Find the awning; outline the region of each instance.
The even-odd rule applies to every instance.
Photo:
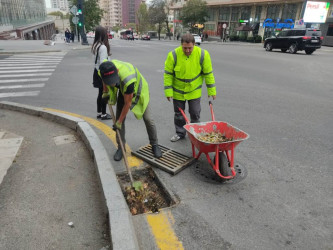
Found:
[[[253,31],[253,30],[250,26],[244,25],[242,25],[238,27],[234,30],[239,31]]]

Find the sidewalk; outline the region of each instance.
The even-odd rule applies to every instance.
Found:
[[[121,249],[125,250],[139,249],[132,222],[132,218],[118,183],[117,178],[103,146],[97,135],[87,122],[77,118],[26,105],[2,101],[0,105],[0,239],[0,249]]]

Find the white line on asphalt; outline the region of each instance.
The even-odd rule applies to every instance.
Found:
[[[15,55],[10,58],[43,58],[41,59],[46,58],[61,59],[64,57],[62,56],[51,56],[53,55],[47,56],[32,56],[28,55],[30,56]]]
[[[18,85],[14,85],[4,86],[0,86],[0,90],[3,89],[10,89],[25,88],[40,88],[45,86],[45,83],[41,83],[43,84],[34,84]]]
[[[12,75],[0,75],[0,78],[4,78],[7,77],[11,78],[16,77],[26,77],[41,76],[50,76],[53,74],[51,73],[39,73],[35,74],[28,74]]]
[[[40,69],[32,70],[34,69],[29,70],[25,70],[15,69],[17,70],[12,70],[0,71],[0,74],[9,73],[26,73],[41,72],[55,71],[55,69]]]
[[[22,82],[35,82],[48,81],[49,78],[34,78],[30,79],[21,79],[5,80],[0,80],[0,83],[10,83],[15,82],[13,83]]]
[[[23,65],[56,65],[60,63],[56,62],[38,62],[30,63],[30,61],[22,62],[8,62],[0,61],[0,65],[3,64],[11,66],[18,65],[16,64]]]
[[[31,91],[29,92],[21,92],[5,93],[0,93],[0,98],[9,97],[13,97],[28,96],[36,96],[41,92],[39,91]]]
[[[44,66],[23,66],[23,68],[21,64],[19,68],[20,68],[21,69],[35,69],[50,68],[55,68],[58,67],[54,65]],[[17,69],[18,67],[11,67],[7,67],[7,65],[2,65],[0,66],[0,71],[1,70],[13,69]],[[5,67],[1,67],[1,66],[3,66]],[[16,66],[18,66],[17,64]]]
[[[55,62],[59,62],[63,59],[41,59],[37,58],[39,59],[35,58],[15,58],[9,57],[11,58],[6,58],[2,60],[5,61],[34,61],[46,62],[48,61],[53,62],[57,61]]]

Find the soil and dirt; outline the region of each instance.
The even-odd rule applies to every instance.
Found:
[[[212,143],[221,143],[231,141],[234,139],[232,138],[228,138],[223,135],[219,132],[213,132],[215,131],[208,133],[203,133],[198,136],[198,139],[201,141]]]
[[[132,171],[134,181],[143,183],[142,185],[131,187],[130,179],[127,173],[126,174],[118,175],[118,179],[125,198],[132,214],[134,215],[151,212],[158,212],[159,209],[173,205],[175,203],[172,199],[168,193],[163,187],[154,172],[150,167],[145,167],[147,168]]]

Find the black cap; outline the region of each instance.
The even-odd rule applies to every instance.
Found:
[[[99,68],[102,80],[103,80],[104,84],[113,86],[120,82],[120,79],[118,74],[118,70],[115,65],[111,62],[110,61],[106,61],[101,64]]]

